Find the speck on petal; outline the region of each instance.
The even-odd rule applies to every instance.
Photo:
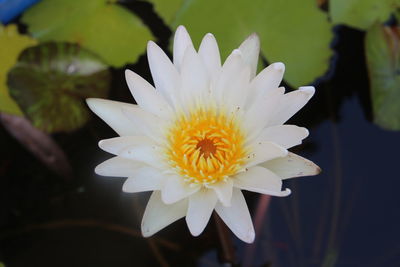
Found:
[[[247,243],[251,243],[254,241],[255,235],[254,229],[250,214],[245,200],[242,193],[239,189],[234,188],[232,196],[232,202],[231,206],[227,207],[222,205],[218,202],[215,209],[217,213],[225,223],[238,238]]]
[[[263,163],[260,165],[264,167],[279,175],[283,179],[287,179],[296,177],[318,175],[322,170],[315,164],[311,161],[304,158],[293,153],[289,152],[289,153],[286,157],[278,158]]]
[[[234,182],[234,186],[240,189],[274,196],[286,196],[290,194],[290,190],[281,191],[282,181],[280,177],[266,168],[256,166],[249,169],[245,172],[240,173],[233,178]]]
[[[186,219],[187,224],[190,231],[193,236],[197,236],[201,234],[206,226],[214,209],[217,202],[217,197],[214,191],[209,189],[201,189],[196,193],[192,194],[189,198],[189,204]]]
[[[187,211],[188,204],[188,200],[184,199],[173,204],[167,205],[161,200],[161,191],[154,191],[151,196],[145,210],[142,221],[141,228],[143,236],[147,237],[151,236],[165,227],[174,222],[184,217]]]
[[[249,155],[248,153],[247,159],[248,163],[244,167],[249,168],[256,165],[269,160],[286,156],[289,152],[284,148],[274,143],[270,142],[258,142],[251,145],[253,146],[252,150]]]

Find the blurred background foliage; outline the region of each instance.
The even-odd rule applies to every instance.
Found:
[[[339,238],[343,240],[345,225],[339,218],[350,218],[355,197],[360,190],[355,184],[363,181],[355,171],[370,173],[371,189],[365,197],[369,199],[379,189],[386,191],[387,183],[380,186],[374,180],[396,172],[397,157],[386,154],[388,149],[379,145],[384,138],[391,146],[398,146],[400,123],[400,33],[399,28],[400,0],[170,0],[0,0],[0,130],[0,152],[0,170],[0,185],[3,204],[0,237],[0,259],[12,266],[25,266],[28,258],[31,266],[94,266],[129,266],[128,262],[136,262],[138,266],[157,264],[162,266],[197,263],[201,266],[212,266],[217,260],[234,264],[240,260],[244,266],[284,266],[333,266],[354,249],[350,240],[341,250]],[[239,248],[236,254],[217,219],[198,240],[181,231],[177,234],[176,229],[186,228],[182,221],[168,228],[156,237],[142,240],[138,228],[146,199],[143,194],[120,194],[122,180],[100,179],[93,174],[93,167],[108,157],[95,147],[98,140],[116,135],[97,118],[93,119],[84,101],[89,96],[132,102],[124,78],[124,69],[129,68],[151,81],[145,54],[147,40],[155,40],[170,56],[174,29],[181,24],[186,26],[196,46],[207,32],[213,33],[218,41],[223,59],[249,35],[255,31],[261,38],[260,69],[275,61],[285,62],[286,72],[283,85],[290,89],[305,85],[316,85],[317,93],[311,103],[292,122],[307,127],[316,127],[310,141],[298,148],[323,167],[327,179],[310,184],[306,193],[313,189],[321,200],[318,207],[308,195],[301,202],[321,209],[313,212],[299,206],[295,189],[291,200],[280,200],[268,212],[284,219],[263,219],[270,199],[248,194],[249,206],[255,206],[255,226],[257,231],[267,233],[268,238],[260,237],[258,248],[235,244]],[[371,251],[363,247],[362,253],[377,256],[376,261],[342,262],[342,266],[398,266],[399,244],[385,237],[369,245]],[[363,225],[381,226],[379,216],[361,212]],[[366,169],[365,165],[373,165],[378,154],[385,160],[376,172]],[[300,234],[304,229],[317,232],[313,242]],[[343,190],[345,168],[355,181],[345,183],[351,189]],[[376,204],[387,200],[388,196],[381,196],[369,205],[377,211],[381,207]],[[361,107],[352,102],[344,104],[346,97],[356,94]],[[398,217],[392,208],[392,222],[387,229],[397,227]],[[368,150],[363,159],[349,148],[357,147],[362,154],[366,145]],[[302,222],[301,215],[309,216],[318,226]],[[81,249],[86,246],[96,246],[96,251],[89,255]],[[359,168],[352,166],[346,169],[346,161],[353,163],[355,157],[360,163]],[[66,229],[75,228],[74,241]],[[317,144],[323,152],[312,156]],[[61,242],[68,250],[55,250]],[[275,233],[284,237],[271,240]],[[251,257],[261,252],[256,260]],[[364,229],[357,225],[351,229]],[[300,187],[294,182],[290,187]],[[56,236],[47,231],[57,231]],[[371,126],[369,120],[379,127]],[[290,235],[285,243],[285,234]],[[211,249],[217,247],[217,254]]]

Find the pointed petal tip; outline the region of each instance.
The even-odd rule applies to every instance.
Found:
[[[247,243],[250,244],[252,244],[254,242],[255,238],[255,233],[253,229],[251,230],[248,231],[248,232],[242,240]]]
[[[287,188],[283,191],[281,191],[281,195],[279,196],[284,197],[289,196],[291,194],[291,190],[288,188]]]
[[[283,72],[285,71],[285,67],[284,63],[280,62],[275,62],[277,63],[273,63],[272,66],[276,71],[280,71]]]
[[[310,95],[313,95],[315,92],[315,87],[311,86],[303,86],[298,88],[300,89],[299,90],[304,92]]]

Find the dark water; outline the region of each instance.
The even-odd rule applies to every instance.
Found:
[[[245,263],[249,266],[336,266],[391,267],[400,266],[400,195],[398,191],[400,184],[399,166],[400,132],[385,131],[371,123],[372,114],[369,99],[368,82],[363,53],[363,34],[346,28],[336,29],[338,38],[333,46],[337,54],[333,63],[335,71],[316,84],[317,93],[308,106],[293,118],[291,122],[310,128],[310,137],[293,151],[321,165],[323,172],[318,176],[300,178],[286,181],[284,185],[292,189],[292,195],[286,198],[272,198],[254,245],[247,245],[232,237],[234,248],[232,261],[238,265]],[[97,148],[97,141],[115,135],[100,119],[94,118],[86,127],[72,134],[59,134],[54,137],[67,153],[75,170],[74,181],[65,181],[48,170],[8,134],[4,128],[0,128],[0,260],[11,266],[154,266],[166,264],[173,266],[220,266],[226,257],[217,234],[215,223],[212,219],[205,231],[199,238],[191,237],[183,220],[171,225],[151,239],[140,238],[139,225],[148,193],[128,194],[120,192],[124,179],[100,177],[93,174],[94,167],[110,156]],[[123,80],[123,70],[113,70],[115,79],[110,98],[127,101],[129,94]],[[170,32],[155,21],[151,26],[166,49]],[[148,66],[143,56],[138,64],[129,67],[148,78]],[[253,215],[256,211],[259,194],[245,194]]]

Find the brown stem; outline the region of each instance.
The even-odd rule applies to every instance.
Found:
[[[214,212],[213,216],[216,224],[217,231],[221,246],[222,250],[219,256],[220,257],[220,261],[224,264],[228,263],[234,265],[236,261],[235,252],[235,251],[232,240],[230,231],[224,223],[216,213]]]

